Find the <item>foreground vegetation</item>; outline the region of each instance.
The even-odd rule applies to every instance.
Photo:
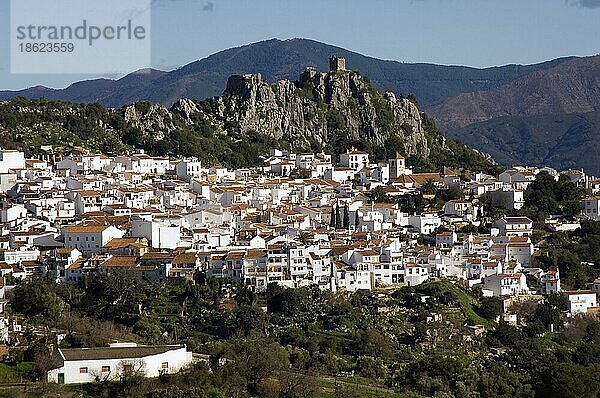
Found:
[[[83,386],[38,385],[25,392],[20,388],[5,391],[9,396],[148,397],[247,397],[403,397],[588,397],[600,393],[600,355],[600,321],[590,318],[566,319],[561,311],[562,296],[552,296],[540,304],[530,303],[518,309],[519,318],[527,325],[519,328],[496,322],[502,308],[498,300],[481,297],[476,291],[466,290],[446,280],[390,291],[343,293],[322,292],[315,288],[283,289],[271,284],[265,294],[256,295],[242,286],[223,280],[198,281],[196,285],[156,285],[134,280],[124,272],[108,277],[88,279],[80,286],[62,286],[43,278],[21,283],[13,292],[10,311],[16,316],[22,315],[27,330],[32,327],[62,330],[67,334],[60,347],[101,346],[115,339],[149,343],[186,343],[194,352],[211,354],[211,363],[199,363],[187,372],[148,380],[136,377],[113,382],[101,381]],[[52,333],[42,336],[25,333],[29,348],[22,352],[11,348],[9,364],[30,361],[36,366],[28,378],[41,380],[45,371],[54,364],[47,348],[56,343]],[[552,323],[554,334],[548,331]]]

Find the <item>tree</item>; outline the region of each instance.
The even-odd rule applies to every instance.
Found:
[[[241,305],[235,310],[233,319],[235,320],[236,331],[242,331],[246,336],[254,332],[261,333],[266,329],[267,323],[267,317],[264,311],[257,306]]]
[[[492,363],[486,366],[480,374],[477,384],[477,390],[481,395],[481,397],[509,397],[532,398],[534,394],[529,383],[529,376],[509,371],[508,369]]]
[[[320,391],[321,389],[317,378],[311,374],[305,375],[297,375],[290,372],[282,372],[277,375],[277,380],[273,379],[266,380],[259,386],[259,396],[267,398],[317,398],[321,396]]]
[[[585,195],[585,191],[577,186],[565,175],[561,175],[557,180],[546,172],[542,172],[537,175],[535,179],[528,187],[524,194],[526,208],[530,211],[537,211],[542,212],[544,216],[560,213],[568,217],[573,217],[580,213],[580,207],[579,200]]]
[[[379,358],[368,356],[358,356],[357,361],[356,368],[359,374],[365,377],[373,379],[383,378],[385,375],[385,366],[383,360]]]
[[[390,197],[388,195],[384,187],[380,185],[376,187],[370,191],[369,195],[372,201],[376,203],[380,202],[384,202],[384,203],[392,201]]]
[[[385,359],[392,358],[394,354],[394,346],[390,338],[376,329],[370,328],[365,330],[360,331],[356,343],[357,352],[361,355]]]
[[[344,207],[343,212],[343,227],[345,228],[349,228],[350,221],[349,220],[349,211],[347,203]]]
[[[548,328],[552,325],[557,329],[562,326],[561,312],[566,308],[566,299],[561,293],[554,293],[547,296],[544,302],[536,307],[535,313],[533,319],[538,321]]]
[[[481,303],[477,310],[478,314],[489,320],[496,320],[496,318],[502,314],[503,310],[503,306],[502,301],[496,298],[488,297],[484,297],[481,301]]]
[[[289,368],[289,361],[287,351],[280,344],[273,342],[269,342],[262,339],[235,341],[229,351],[229,356],[231,361],[227,363],[226,367],[230,367],[247,381],[248,389],[252,392],[256,392],[260,383],[278,371],[284,370]]]
[[[339,209],[340,210],[338,205],[337,204],[335,208],[336,216],[336,221],[335,225],[336,229],[338,229],[342,228],[342,222],[343,222],[342,218],[339,213]]]
[[[600,391],[600,373],[597,367],[587,367],[571,363],[552,363],[538,374],[535,386],[536,396],[554,398],[567,398],[596,397]]]
[[[335,205],[331,208],[330,226],[335,228],[337,224],[337,211]]]
[[[421,187],[421,193],[425,195],[435,195],[437,192],[437,188],[433,180],[431,179],[427,179],[423,184]]]
[[[280,314],[286,316],[294,316],[300,309],[305,298],[303,294],[304,290],[302,289],[296,289],[284,288],[274,283],[270,283],[267,288],[267,307],[270,314]]]

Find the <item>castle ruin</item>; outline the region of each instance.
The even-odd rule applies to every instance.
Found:
[[[332,56],[330,59],[330,72],[334,72],[345,71],[346,69],[346,63],[345,58],[336,56]]]

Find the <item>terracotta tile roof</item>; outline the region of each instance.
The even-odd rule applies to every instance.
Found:
[[[166,346],[147,346],[125,347],[84,348],[58,349],[66,361],[108,360],[109,359],[132,359],[139,358],[166,353],[166,352],[180,349],[186,347],[182,345]]]
[[[195,264],[197,260],[197,254],[193,252],[190,252],[186,253],[182,253],[175,256],[172,262],[173,265],[184,264]]]
[[[65,228],[68,233],[98,233],[102,232],[108,228],[108,226],[100,225],[88,225],[86,226],[68,226]]]
[[[587,294],[594,294],[594,292],[590,290],[574,290],[570,291],[564,291],[565,294],[570,295]]]
[[[137,266],[137,258],[134,256],[113,256],[108,259],[101,264],[104,267],[133,267]]]
[[[139,242],[141,238],[133,237],[129,237],[125,238],[114,238],[104,245],[105,248],[114,249],[120,249],[128,247]]]

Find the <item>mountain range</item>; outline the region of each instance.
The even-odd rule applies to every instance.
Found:
[[[369,78],[377,89],[393,91],[398,94],[415,94],[422,106],[428,107],[455,95],[492,89],[536,71],[547,69],[568,59],[564,58],[529,66],[513,65],[481,69],[459,66],[446,66],[422,63],[406,63],[382,60],[366,56],[338,47],[306,39],[283,40],[273,39],[222,51],[169,72],[148,69],[136,72],[117,80],[97,79],[75,83],[64,89],[52,89],[40,86],[18,91],[0,91],[0,99],[6,100],[18,96],[64,100],[77,103],[90,103],[97,102],[108,107],[118,107],[138,101],[144,100],[169,106],[181,98],[200,100],[222,94],[228,78],[233,74],[259,73],[267,80],[273,82],[280,79],[295,80],[308,66],[324,72],[329,68],[328,59],[333,55],[344,57],[350,68]]]
[[[600,137],[600,55],[568,60],[550,68],[537,71],[494,89],[472,93],[463,93],[428,109],[440,127],[454,137],[491,154],[501,163],[507,165],[527,164],[548,165],[559,168],[583,168],[597,175],[600,171],[600,157],[596,142]]]
[[[282,79],[295,80],[308,66],[320,71],[328,71],[328,60],[331,55],[344,56],[349,69],[360,71],[379,90],[395,92],[399,96],[413,94],[421,107],[434,117],[436,123],[450,135],[481,151],[489,153],[505,166],[520,164],[547,165],[559,168],[585,168],[588,172],[600,174],[600,157],[589,149],[600,136],[595,112],[600,111],[600,57],[567,57],[531,65],[509,65],[480,69],[476,68],[380,60],[337,47],[306,39],[278,40],[274,39],[225,50],[172,71],[142,70],[117,80],[97,79],[75,83],[64,89],[52,89],[40,86],[18,91],[0,91],[0,101],[17,97],[57,99],[77,103],[98,103],[114,109],[142,100],[169,107],[183,97],[198,101],[221,95],[231,74],[260,73],[266,81],[273,82]]]

